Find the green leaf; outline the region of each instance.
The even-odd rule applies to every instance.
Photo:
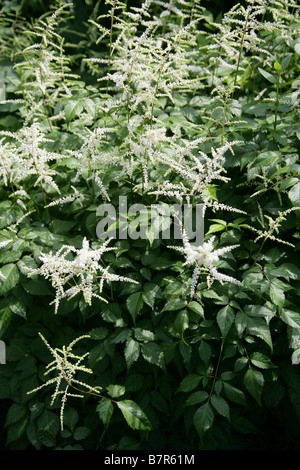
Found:
[[[210,345],[202,339],[199,346],[198,352],[199,356],[206,365],[209,361],[212,355],[212,349]]]
[[[126,303],[128,309],[132,317],[134,322],[135,322],[136,318],[143,306],[144,302],[142,295],[140,292],[136,292],[132,294],[127,298]]]
[[[188,392],[196,388],[200,382],[201,378],[201,376],[194,374],[189,374],[181,381],[179,386],[177,390],[177,392]]]
[[[227,305],[221,309],[217,314],[217,315],[216,319],[222,335],[224,339],[225,338],[230,329],[232,324],[233,324],[235,317],[234,313],[232,309],[229,305]]]
[[[0,269],[1,272],[4,277],[0,276],[0,295],[3,295],[15,287],[19,280],[19,272],[18,268],[15,264],[11,263],[4,266]]]
[[[244,393],[240,390],[227,382],[223,382],[224,391],[227,398],[233,402],[236,403],[246,406],[246,401]]]
[[[143,343],[141,346],[141,351],[144,359],[148,362],[152,364],[154,364],[163,369],[165,369],[164,355],[163,352],[159,346],[159,345],[154,342],[146,342],[148,343]]]
[[[83,105],[81,101],[69,100],[64,109],[67,122],[69,122],[75,118],[75,116],[79,115],[83,110]]]
[[[218,413],[225,417],[229,420],[230,418],[230,410],[227,402],[221,397],[216,394],[213,394],[210,400],[212,405]]]
[[[74,439],[77,440],[77,441],[86,439],[86,437],[90,434],[91,430],[88,427],[84,426],[80,426],[76,428],[73,434]]]
[[[264,319],[258,318],[253,318],[247,317],[247,332],[248,334],[256,336],[260,338],[270,347],[271,351],[273,350],[273,345],[269,326],[268,325]]]
[[[146,283],[143,287],[142,293],[142,297],[145,303],[151,307],[152,308],[154,308],[155,299],[157,294],[158,288],[158,287],[156,284],[152,283]]]
[[[250,357],[251,363],[257,367],[263,369],[267,369],[276,367],[268,357],[262,353],[258,352],[254,352]]]
[[[13,403],[10,407],[7,413],[7,414],[4,427],[6,427],[10,425],[15,422],[19,421],[25,415],[27,410],[26,406],[19,404]]]
[[[83,103],[83,106],[86,111],[90,116],[90,117],[95,118],[96,116],[96,109],[94,101],[92,99],[86,98],[88,99],[83,100],[82,105]]]
[[[11,312],[22,317],[22,318],[26,318],[26,307],[18,301],[16,299],[15,301],[10,303],[10,308]]]
[[[135,361],[139,358],[140,352],[140,345],[137,340],[129,339],[126,343],[124,350],[125,358],[128,369],[130,368]]]
[[[198,315],[200,316],[198,317],[204,318],[204,312],[203,308],[199,303],[195,301],[191,301],[188,305],[189,310],[190,309]]]
[[[96,409],[102,422],[105,424],[109,423],[113,413],[113,406],[112,402],[109,398],[103,397],[100,401]]]
[[[277,82],[276,76],[275,78],[271,73],[270,73],[260,68],[258,68],[259,71],[264,77],[265,78],[271,83],[276,84]]]
[[[107,390],[109,395],[114,398],[116,398],[122,396],[125,392],[125,387],[120,385],[113,385],[111,384],[107,386]]]
[[[208,393],[204,391],[195,391],[197,392],[193,392],[187,399],[185,403],[185,406],[190,406],[201,403],[201,402],[205,401],[208,397]]]
[[[270,297],[273,303],[278,307],[278,311],[280,312],[281,311],[285,301],[285,294],[283,290],[277,285],[276,286],[275,280],[271,282],[270,289]]]
[[[279,72],[283,71],[282,70],[282,67],[280,63],[277,61],[274,63],[274,69]]]
[[[49,288],[48,282],[45,280],[35,279],[31,279],[33,280],[30,280],[24,284],[23,285],[24,289],[30,294],[35,295],[53,295],[53,293]]]
[[[116,403],[118,407],[121,411],[127,423],[132,429],[137,430],[151,430],[151,424],[147,417],[143,411],[134,401],[130,400],[123,400]]]
[[[152,331],[140,328],[133,328],[134,333],[135,337],[138,341],[146,341],[144,342],[153,341],[155,338],[155,336],[153,332]]]
[[[292,311],[284,308],[280,314],[281,321],[282,320],[288,325],[299,330],[300,328],[300,313]]]
[[[10,323],[11,317],[12,316],[11,311],[9,307],[5,307],[0,309],[0,337],[2,336],[5,331],[8,327]]]
[[[189,320],[188,315],[186,310],[181,310],[183,311],[178,312],[174,321],[174,326],[177,331],[181,334],[183,334],[184,330],[188,328],[189,326]]]
[[[207,401],[207,403],[198,408],[193,417],[193,422],[196,429],[200,437],[202,437],[206,431],[208,431],[211,427],[213,423],[214,419],[214,413],[209,403]]]
[[[289,198],[295,207],[296,206],[300,206],[300,182],[298,182],[289,190],[288,194]]]
[[[261,394],[263,389],[264,383],[264,381],[263,374],[259,371],[252,368],[249,368],[245,374],[244,379],[244,383],[247,390],[254,399],[261,405]]]
[[[224,231],[226,228],[227,227],[222,224],[212,224],[212,226],[211,224],[207,233],[206,231],[206,235],[217,232],[222,231]]]
[[[54,447],[56,444],[56,440],[54,436],[48,431],[43,430],[39,430],[38,437],[40,443],[47,447]]]
[[[73,432],[75,427],[78,421],[79,417],[78,411],[73,408],[69,407],[64,411],[64,427],[66,426]]]
[[[186,307],[187,303],[187,301],[179,298],[174,298],[176,299],[171,299],[168,301],[163,309],[163,311],[169,311],[180,310]]]
[[[284,71],[289,65],[293,56],[293,54],[287,54],[289,55],[285,56],[281,62],[281,66]]]

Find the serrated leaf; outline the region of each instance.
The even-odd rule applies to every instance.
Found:
[[[151,424],[147,417],[143,411],[134,401],[130,400],[123,400],[116,403],[118,407],[121,411],[127,423],[132,429],[137,430],[151,430]]]
[[[262,353],[258,352],[254,352],[250,357],[251,363],[257,367],[263,369],[267,369],[276,367],[268,357]]]
[[[132,339],[129,339],[126,343],[124,350],[125,358],[128,369],[130,368],[135,361],[139,358],[140,352],[140,344],[136,341]]]
[[[227,402],[221,397],[216,394],[213,394],[211,397],[210,401],[215,410],[221,415],[225,417],[229,420],[230,418],[230,409]]]
[[[141,350],[143,358],[148,362],[162,368],[163,369],[165,369],[164,355],[163,352],[159,346],[159,345],[153,342],[146,342],[148,343],[143,343],[141,346]]]
[[[208,397],[208,393],[204,391],[195,391],[197,392],[193,392],[187,399],[185,403],[185,406],[190,406],[201,403],[201,402],[205,401]]]
[[[180,310],[186,307],[187,303],[187,301],[179,298],[174,298],[176,299],[171,299],[168,301],[163,309],[163,311],[169,311]]]
[[[131,315],[134,322],[135,322],[136,318],[143,306],[144,302],[142,295],[140,292],[136,292],[132,294],[127,298],[126,303],[128,309]]]
[[[95,118],[96,114],[96,109],[94,101],[92,99],[86,98],[82,103],[84,108],[86,111],[91,117]]]
[[[298,182],[289,190],[288,194],[289,198],[294,205],[295,206],[300,206],[300,182]]]
[[[152,331],[140,328],[133,328],[134,333],[135,337],[138,341],[145,341],[145,342],[149,341],[153,341],[155,338],[155,336],[153,332]]]
[[[154,307],[155,299],[157,294],[158,288],[158,287],[156,284],[152,283],[146,283],[143,287],[142,293],[142,297],[145,303],[151,307],[152,308]]]
[[[195,301],[191,301],[188,305],[189,310],[190,309],[197,314],[202,318],[204,318],[204,312],[203,308],[199,303]]]
[[[212,349],[210,345],[202,339],[200,343],[198,351],[199,355],[199,356],[206,365],[209,361],[212,355]]]
[[[246,371],[244,378],[244,383],[247,390],[254,399],[260,404],[261,404],[261,395],[263,388],[264,384],[264,380],[263,375],[260,371],[250,368]]]
[[[76,428],[73,434],[74,439],[77,440],[77,441],[86,439],[86,437],[90,434],[91,430],[88,427],[84,426],[80,426]]]
[[[98,413],[100,418],[104,424],[107,424],[110,420],[113,413],[113,405],[110,399],[105,397],[100,400],[100,401],[96,409]]]
[[[125,392],[125,387],[120,385],[115,385],[111,384],[107,386],[107,390],[109,395],[113,398],[116,398],[122,396]]]
[[[26,406],[19,404],[12,404],[9,409],[6,416],[5,425],[4,427],[6,427],[10,425],[15,422],[19,421],[26,413]]]
[[[300,329],[300,313],[286,309],[283,309],[281,313],[280,312],[280,317],[285,323],[293,328]]]
[[[11,302],[9,309],[10,307],[11,312],[17,315],[21,316],[21,317],[26,319],[26,307],[18,301],[16,299],[12,304]]]
[[[53,293],[49,288],[48,284],[46,280],[34,279],[33,279],[23,284],[24,289],[30,294],[35,295],[53,295]]]
[[[6,294],[9,291],[15,287],[19,280],[19,272],[18,268],[15,264],[11,263],[4,266],[0,269],[2,276],[0,276],[0,295]]]
[[[223,382],[224,391],[227,398],[233,402],[236,403],[246,406],[246,399],[244,393],[240,390],[227,382]]]
[[[5,308],[0,309],[0,337],[2,336],[5,331],[8,327],[9,326],[12,314],[10,309],[9,307],[5,307]]]
[[[253,318],[247,317],[247,332],[248,334],[256,336],[260,338],[270,347],[271,351],[273,350],[273,345],[269,326],[268,325],[265,321],[264,319],[258,318]]]
[[[38,437],[39,440],[41,444],[47,447],[54,447],[56,444],[56,440],[54,436],[48,431],[43,430],[39,430]]]
[[[68,407],[64,412],[64,426],[68,427],[72,432],[73,432],[76,425],[78,421],[79,417],[78,411],[73,408]]]
[[[188,392],[196,388],[200,382],[201,378],[201,376],[194,374],[189,374],[181,381],[179,386],[177,390],[177,392]]]
[[[209,403],[207,401],[207,403],[198,408],[193,417],[193,422],[196,429],[200,437],[202,437],[206,431],[208,431],[211,427],[213,423],[214,419],[214,413]]]
[[[227,305],[221,309],[217,314],[217,315],[216,319],[222,335],[224,339],[226,337],[234,321],[235,317],[234,312],[230,306],[228,305]]]
[[[270,297],[272,301],[278,308],[279,312],[281,311],[285,301],[285,295],[284,291],[275,284],[275,282],[272,282],[271,286],[270,284]]]
[[[80,114],[83,110],[83,105],[81,101],[79,101],[69,100],[64,109],[67,122],[69,122],[75,118],[75,116]]]

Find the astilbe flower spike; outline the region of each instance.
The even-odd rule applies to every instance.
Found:
[[[58,396],[61,396],[61,400],[60,421],[62,431],[63,429],[63,418],[65,405],[68,397],[84,398],[83,393],[94,393],[99,396],[100,387],[93,387],[83,382],[76,379],[75,377],[78,372],[84,372],[90,374],[94,372],[82,364],[81,363],[89,353],[89,351],[81,356],[76,355],[71,351],[77,342],[85,338],[89,338],[89,335],[83,335],[77,338],[67,346],[63,346],[62,349],[56,348],[52,348],[40,332],[39,335],[54,358],[54,360],[46,366],[45,376],[54,371],[57,371],[57,375],[38,387],[27,392],[27,394],[32,394],[48,386],[49,385],[56,384],[55,389],[51,397],[51,407]],[[76,394],[69,392],[70,387],[78,390],[82,393]],[[83,388],[86,390],[78,389],[78,386]]]
[[[207,278],[207,283],[209,287],[215,279],[222,284],[225,282],[230,282],[241,286],[241,282],[232,277],[219,272],[215,266],[221,256],[239,246],[237,245],[228,246],[214,250],[214,243],[215,237],[211,237],[208,241],[198,246],[194,246],[190,244],[188,237],[184,228],[182,228],[182,237],[184,246],[180,247],[168,246],[171,248],[184,254],[186,258],[184,265],[194,265],[194,269],[192,277],[191,288],[191,296],[193,296],[196,289],[198,280],[200,275],[203,271],[208,273]]]
[[[54,254],[42,254],[40,258],[43,264],[38,269],[28,269],[28,275],[31,276],[38,274],[51,279],[52,285],[56,291],[56,296],[53,302],[55,305],[55,313],[57,313],[60,301],[64,298],[71,298],[81,292],[83,293],[84,299],[91,306],[92,298],[95,297],[106,302],[108,301],[94,291],[95,281],[98,285],[98,289],[101,294],[104,281],[123,281],[136,283],[138,282],[129,278],[111,273],[105,267],[100,264],[100,260],[103,253],[116,248],[107,246],[111,239],[104,242],[101,247],[95,250],[91,249],[88,240],[84,237],[81,248],[77,250],[74,246],[64,245]],[[75,280],[75,284],[65,290],[65,285],[70,283]],[[66,257],[73,253],[72,261]]]

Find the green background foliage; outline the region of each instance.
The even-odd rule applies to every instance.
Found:
[[[188,62],[199,67],[190,77],[199,81],[196,88],[172,90],[171,96],[155,97],[148,125],[155,119],[165,126],[167,137],[176,136],[175,128],[180,130],[180,138],[189,142],[202,137],[201,151],[207,153],[227,142],[237,141],[233,152],[226,150],[224,166],[228,180],[210,184],[205,188],[210,200],[239,209],[240,213],[208,207],[205,216],[205,240],[216,235],[216,246],[240,245],[220,260],[217,268],[242,282],[242,286],[226,282],[207,285],[205,276],[200,277],[192,299],[189,293],[193,269],[185,264],[185,257],[168,248],[170,241],[161,239],[116,240],[115,251],[104,253],[102,261],[112,272],[129,277],[139,283],[113,283],[104,286],[103,292],[108,304],[95,297],[89,306],[81,296],[61,300],[57,315],[50,304],[56,293],[50,281],[39,276],[28,277],[26,267],[34,268],[40,264],[39,255],[44,252],[57,252],[65,243],[80,249],[84,237],[97,243],[97,208],[103,201],[103,194],[90,177],[99,174],[113,205],[118,206],[119,195],[127,195],[129,205],[141,202],[147,206],[158,201],[156,196],[144,191],[142,162],[137,158],[131,175],[121,161],[76,175],[82,164],[78,156],[91,131],[100,128],[111,128],[100,149],[112,158],[128,151],[129,117],[143,115],[146,106],[119,100],[121,91],[96,80],[107,74],[107,62],[96,70],[83,59],[108,57],[109,36],[97,45],[98,29],[87,20],[104,12],[104,4],[74,1],[74,11],[64,10],[55,27],[57,37],[47,30],[48,40],[63,44],[63,56],[68,60],[63,78],[59,75],[43,95],[36,86],[34,67],[40,59],[37,50],[29,48],[37,39],[26,32],[37,26],[40,15],[46,22],[55,3],[4,1],[0,25],[5,35],[1,44],[0,80],[6,84],[6,100],[23,98],[23,103],[0,103],[0,125],[2,144],[15,145],[14,134],[37,121],[50,141],[41,143],[41,148],[66,157],[51,160],[50,168],[63,197],[74,193],[73,186],[84,197],[64,205],[45,206],[59,198],[50,183],[35,184],[35,176],[29,175],[21,186],[31,197],[13,195],[19,183],[0,181],[0,242],[13,239],[0,252],[0,337],[7,344],[7,364],[0,366],[0,401],[5,418],[5,449],[97,449],[164,450],[213,449],[299,449],[300,394],[299,236],[300,176],[299,153],[299,15],[295,6],[278,8],[278,32],[263,28],[258,31],[261,50],[246,49],[245,22],[235,46],[234,67],[226,67],[223,62],[230,59],[219,45],[225,40],[217,26],[235,2],[203,2],[202,18],[193,31],[197,43],[184,48]],[[89,352],[85,363],[94,373],[87,378],[80,373],[77,379],[102,388],[101,397],[86,393],[82,399],[70,397],[64,410],[64,429],[60,427],[60,400],[51,403],[51,390],[46,388],[32,395],[28,391],[44,383],[46,366],[53,359],[39,336],[40,331],[53,348],[60,348],[82,335],[90,335],[75,346],[79,355]],[[149,180],[164,182],[166,165],[149,166]],[[179,16],[171,12],[165,31],[171,34],[172,25],[181,25]],[[172,167],[167,175],[175,185],[182,180]],[[141,93],[138,84],[128,81],[132,97]],[[144,129],[138,118],[134,136],[137,142]],[[160,15],[163,9],[158,4],[149,10],[152,15]],[[274,23],[274,15],[267,10],[264,20]],[[112,18],[108,15],[101,24],[109,29]],[[64,94],[61,83],[66,83],[72,93]],[[128,2],[127,8],[141,6],[139,2]],[[59,65],[58,54],[53,62],[53,68]],[[112,68],[119,64],[111,56]],[[161,202],[173,202],[169,196]],[[159,29],[153,37],[161,38]]]

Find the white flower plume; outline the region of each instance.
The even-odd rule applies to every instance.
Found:
[[[82,244],[82,248],[78,249],[72,246],[64,245],[54,254],[42,254],[40,258],[43,264],[39,269],[30,269],[28,273],[29,277],[38,273],[47,279],[50,278],[53,286],[56,291],[56,297],[53,302],[55,305],[55,313],[57,313],[60,301],[64,298],[70,298],[81,292],[83,293],[84,299],[91,306],[93,296],[107,302],[103,297],[94,292],[96,283],[99,292],[101,293],[104,281],[124,281],[136,283],[136,281],[126,277],[110,273],[107,268],[100,264],[102,254],[116,248],[107,246],[111,239],[103,243],[101,247],[95,250],[91,249],[88,240],[84,238]],[[70,286],[66,291],[64,288],[67,283]],[[73,252],[73,259],[66,259],[70,258]]]
[[[54,371],[58,372],[55,377],[48,380],[48,381],[36,388],[26,393],[28,394],[35,393],[41,389],[53,384],[56,384],[54,392],[51,397],[52,399],[50,405],[52,405],[57,397],[61,395],[61,407],[60,416],[61,428],[63,431],[63,419],[64,409],[68,396],[81,398],[83,397],[82,393],[92,393],[99,394],[100,387],[92,387],[84,382],[77,380],[75,377],[77,373],[82,372],[93,374],[92,370],[86,367],[81,363],[89,353],[86,353],[81,356],[73,354],[72,350],[77,342],[85,338],[89,338],[89,335],[83,335],[77,338],[67,346],[63,346],[62,349],[52,348],[40,332],[39,335],[54,358],[54,360],[46,366],[46,371],[44,375],[46,375]],[[74,394],[69,391],[70,387],[80,392],[80,394]]]
[[[194,271],[192,277],[191,294],[193,297],[201,271],[208,273],[207,280],[208,286],[210,286],[214,280],[218,280],[222,284],[225,282],[231,282],[241,286],[241,282],[234,278],[217,271],[215,265],[219,260],[221,256],[239,246],[239,245],[226,246],[218,249],[214,249],[214,243],[215,237],[211,237],[208,241],[198,246],[194,246],[190,244],[186,231],[182,228],[182,236],[184,247],[176,247],[168,246],[184,254],[186,258],[186,262],[183,264],[195,265]]]

